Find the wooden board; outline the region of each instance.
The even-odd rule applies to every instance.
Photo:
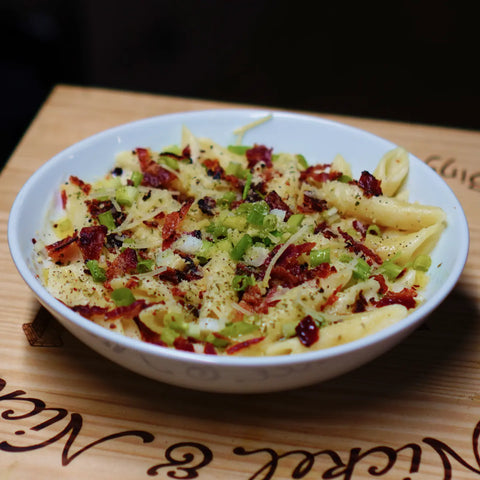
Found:
[[[0,328],[0,480],[35,478],[90,479],[192,478],[207,479],[371,479],[480,479],[480,288],[480,132],[323,115],[370,131],[403,146],[436,169],[455,191],[466,211],[471,231],[471,248],[466,268],[455,290],[421,328],[393,350],[365,366],[339,378],[306,388],[282,393],[243,396],[193,392],[148,380],[110,363],[76,340],[41,309],[19,276],[9,256],[6,237],[8,213],[15,196],[28,177],[49,158],[71,144],[104,129],[141,118],[171,112],[232,106],[206,101],[58,85],[38,114],[0,176],[0,294],[2,309]]]

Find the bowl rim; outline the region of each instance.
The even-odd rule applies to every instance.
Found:
[[[175,121],[204,116],[238,115],[256,118],[271,114],[276,118],[311,121],[345,130],[349,133],[370,137],[371,141],[380,141],[393,148],[397,145],[386,139],[363,129],[322,117],[316,114],[300,113],[266,108],[236,107],[186,111],[157,115],[122,124],[100,131],[73,144],[54,155],[36,170],[27,180],[17,194],[11,208],[8,220],[7,237],[11,257],[19,273],[44,307],[48,306],[59,313],[65,319],[61,322],[68,329],[67,323],[71,323],[105,341],[109,341],[143,354],[200,365],[208,365],[238,367],[266,367],[305,364],[314,361],[320,361],[343,356],[352,352],[365,349],[417,327],[429,314],[439,306],[455,287],[467,261],[469,246],[469,231],[467,219],[461,204],[454,192],[444,179],[431,169],[432,175],[437,175],[437,180],[451,197],[460,225],[456,245],[458,259],[443,285],[423,304],[399,322],[394,323],[378,331],[347,343],[327,348],[294,354],[286,354],[274,356],[242,356],[208,355],[167,348],[152,344],[111,331],[83,317],[52,296],[32,271],[22,253],[17,242],[20,219],[19,212],[22,208],[25,195],[47,171],[80,148],[96,142],[102,138],[120,134],[124,130],[161,121]],[[410,161],[428,167],[425,163],[409,152]]]

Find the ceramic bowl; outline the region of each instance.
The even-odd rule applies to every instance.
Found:
[[[326,380],[349,371],[379,356],[410,334],[445,298],[455,286],[465,264],[468,248],[468,227],[462,207],[448,185],[428,165],[410,155],[410,171],[407,187],[410,193],[410,200],[441,207],[446,211],[448,225],[432,255],[431,279],[425,294],[425,303],[403,320],[376,333],[340,346],[301,354],[270,357],[236,357],[204,355],[164,348],[120,335],[97,325],[75,313],[50,295],[38,279],[32,253],[32,240],[42,228],[53,193],[71,174],[87,180],[101,176],[109,170],[118,151],[144,146],[156,149],[179,142],[182,125],[187,126],[196,136],[206,136],[224,145],[235,143],[233,130],[266,116],[269,111],[252,109],[222,109],[172,114],[141,120],[104,131],[77,143],[53,157],[32,175],[20,191],[12,207],[8,227],[8,238],[11,255],[19,272],[39,301],[61,324],[88,346],[114,362],[141,375],[174,385],[205,391],[237,393],[269,392],[295,388]],[[355,178],[364,170],[373,171],[382,154],[395,147],[393,143],[361,130],[314,116],[274,111],[272,119],[248,131],[244,138],[244,144],[258,143],[272,146],[276,151],[300,152],[312,163],[329,163],[338,152],[352,165]]]

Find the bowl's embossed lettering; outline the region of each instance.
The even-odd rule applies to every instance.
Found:
[[[470,172],[466,169],[459,167],[456,159],[452,157],[446,158],[436,154],[432,154],[425,159],[425,163],[429,165],[432,169],[441,175],[444,179],[457,179],[469,189],[475,191],[480,192],[480,172]]]

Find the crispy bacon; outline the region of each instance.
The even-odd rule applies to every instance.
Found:
[[[122,306],[111,309],[105,307],[85,305],[72,306],[72,310],[78,313],[84,317],[91,320],[95,318],[106,320],[115,320],[121,318],[127,318],[132,319],[138,316],[140,312],[148,306],[144,299],[140,299],[127,306]]]
[[[225,353],[229,354],[230,355],[236,353],[241,350],[247,348],[264,340],[265,337],[255,337],[257,338],[252,338],[232,345],[226,348]]]
[[[201,211],[205,214],[209,216],[213,216],[214,214],[214,210],[216,206],[216,200],[210,196],[206,196],[198,200],[198,204]]]
[[[130,248],[126,248],[125,250],[118,255],[108,267],[106,271],[106,275],[108,280],[121,276],[136,270],[137,265],[138,261],[137,259],[137,255],[134,249]]]
[[[190,208],[194,201],[194,198],[189,198],[181,207],[178,211],[170,213],[165,216],[165,220],[162,229],[162,237],[163,241],[162,248],[164,250],[170,246],[176,238],[176,230],[180,225],[186,216]]]
[[[355,300],[355,302],[352,308],[352,312],[355,313],[359,313],[364,312],[366,311],[367,301],[364,296],[363,291],[360,291],[357,296]]]
[[[365,239],[367,232],[367,228],[363,223],[358,220],[354,220],[352,223],[353,228],[360,234],[362,239]]]
[[[218,159],[204,159],[203,164],[207,170],[207,174],[215,179],[220,179],[224,178],[225,174],[225,172],[223,168],[220,164]]]
[[[317,234],[321,232],[324,237],[328,239],[338,238],[338,235],[328,228],[328,224],[325,221],[315,226],[314,233]]]
[[[265,201],[271,209],[281,210],[286,212],[285,217],[286,221],[293,213],[289,206],[286,204],[277,192],[273,190],[268,193],[265,198]]]
[[[367,261],[373,261],[380,265],[383,263],[381,257],[366,246],[360,242],[356,241],[352,236],[345,232],[338,226],[338,230],[342,237],[344,238],[346,247],[349,250],[354,253],[361,253],[368,257]]]
[[[357,183],[359,187],[363,190],[366,197],[378,196],[382,195],[381,181],[377,179],[371,174],[367,171],[363,171]]]
[[[338,293],[341,289],[342,287],[340,284],[330,295],[325,302],[321,307],[321,309],[322,311],[329,306],[333,305],[338,299]]]
[[[192,341],[181,336],[179,336],[174,340],[173,344],[174,348],[178,350],[193,352],[195,351],[194,348]]]
[[[78,246],[78,234],[75,232],[74,234],[56,242],[45,247],[48,255],[56,264],[60,265],[64,265],[69,263],[73,260],[78,256],[80,252]]]
[[[310,166],[306,169],[300,173],[300,181],[312,181],[315,183],[323,183],[328,181],[332,181],[336,180],[342,176],[342,172],[332,171],[326,171],[332,166],[329,164],[320,164],[316,165]]]
[[[416,302],[415,297],[417,296],[417,292],[412,288],[405,288],[399,292],[388,291],[381,299],[375,302],[375,306],[379,308],[389,305],[395,304],[399,304],[404,306],[408,309],[416,308]]]
[[[104,245],[108,230],[104,225],[99,225],[95,226],[83,227],[80,232],[78,244],[84,260],[98,260],[100,257],[102,249]]]
[[[307,213],[320,212],[327,210],[328,206],[326,200],[317,198],[306,193],[303,196],[303,204],[298,206],[298,210],[303,213]]]
[[[136,324],[139,329],[141,335],[141,339],[146,342],[165,347],[168,345],[161,339],[160,335],[152,330],[148,327],[137,317],[135,317],[134,320]]]
[[[204,345],[204,353],[207,354],[213,355],[217,355],[217,352],[213,344],[206,342]]]
[[[67,204],[67,195],[65,190],[63,188],[61,191],[60,197],[61,195],[61,200],[62,208],[65,209]]]
[[[179,187],[179,184],[177,175],[163,167],[152,159],[149,151],[144,148],[137,148],[136,153],[139,160],[140,168],[143,174],[141,185],[156,188],[175,189]]]
[[[272,153],[273,149],[271,147],[270,149],[263,145],[259,145],[255,144],[252,148],[246,151],[246,156],[248,163],[248,168],[251,169],[258,163],[264,163],[265,167],[269,168],[273,166],[272,161]]]
[[[384,276],[380,274],[377,274],[372,276],[379,284],[380,286],[378,292],[379,294],[383,295],[388,291],[388,287],[385,280]]]
[[[86,183],[82,180],[76,176],[72,175],[69,178],[70,183],[71,183],[79,187],[85,195],[89,194],[91,190],[91,185]]]
[[[298,323],[295,329],[297,336],[299,340],[304,346],[309,347],[318,341],[319,337],[319,328],[317,324],[310,315],[307,315]]]

